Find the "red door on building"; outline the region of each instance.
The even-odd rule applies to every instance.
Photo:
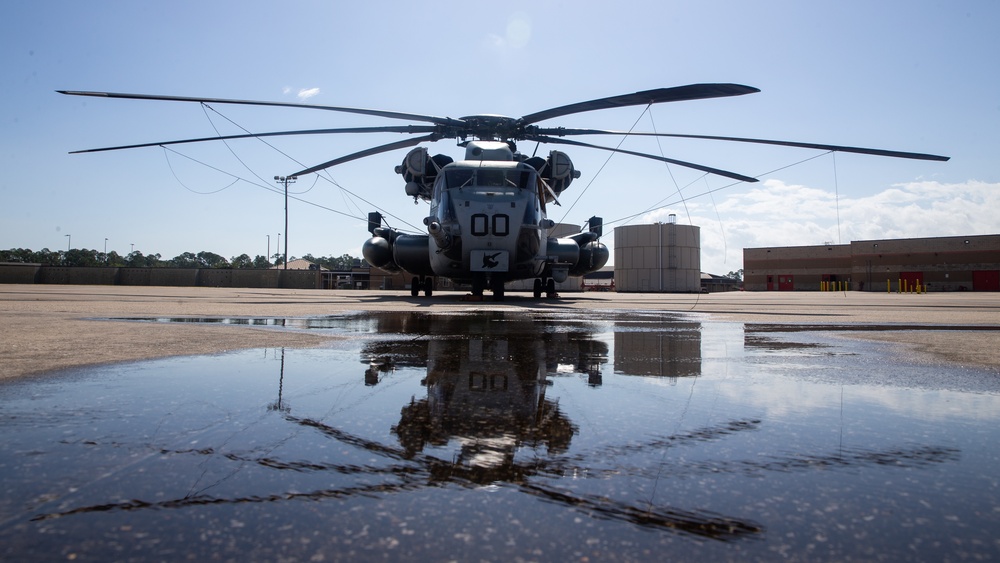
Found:
[[[923,286],[923,272],[900,272],[899,277],[902,284],[902,289],[905,291],[915,291],[917,285]]]
[[[973,271],[973,291],[1000,291],[1000,270],[990,270],[986,271]]]
[[[779,275],[778,280],[778,291],[790,291],[794,290],[793,275]]]

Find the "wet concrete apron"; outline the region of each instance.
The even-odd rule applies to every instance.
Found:
[[[622,560],[927,559],[1000,556],[1000,492],[997,481],[1000,387],[992,371],[913,363],[878,344],[840,340],[813,326],[789,330],[658,313],[492,311],[459,313],[365,313],[316,318],[182,319],[346,336],[324,348],[255,350],[83,369],[0,385],[0,555],[5,559],[229,559]]]

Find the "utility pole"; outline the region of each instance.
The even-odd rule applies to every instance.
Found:
[[[288,253],[287,249],[288,243],[288,183],[294,183],[297,179],[296,175],[288,177],[284,176],[275,176],[274,180],[280,184],[283,184],[284,188],[284,202],[285,224],[285,236],[286,238],[284,250],[284,269],[287,270],[288,258]]]

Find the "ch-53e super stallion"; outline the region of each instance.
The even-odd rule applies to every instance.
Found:
[[[411,294],[431,295],[435,275],[471,285],[473,295],[481,296],[488,287],[497,301],[503,298],[506,281],[533,279],[533,296],[555,296],[555,283],[599,270],[610,259],[607,247],[600,242],[603,220],[595,216],[585,222],[586,230],[564,237],[550,236],[555,224],[547,215],[547,206],[558,203],[558,198],[580,174],[566,153],[554,149],[545,156],[528,156],[517,151],[517,141],[566,145],[611,151],[656,160],[746,182],[757,182],[756,178],[716,168],[655,155],[596,145],[566,138],[601,135],[635,135],[701,139],[775,145],[913,159],[946,161],[946,156],[846,146],[738,137],[547,127],[536,124],[574,114],[612,108],[744,95],[760,91],[750,86],[725,83],[708,83],[656,89],[575,103],[528,114],[518,118],[486,114],[454,118],[369,109],[277,102],[82,91],[58,91],[63,94],[98,97],[316,109],[419,122],[423,124],[267,132],[148,143],[75,151],[92,152],[242,138],[347,133],[400,133],[414,136],[343,156],[291,174],[294,178],[371,155],[412,147],[395,171],[404,178],[406,195],[430,204],[423,222],[427,232],[409,233],[383,226],[379,212],[368,214],[370,237],[363,247],[363,255],[372,266],[392,272],[404,271],[412,275]],[[431,155],[421,144],[453,138],[466,150],[463,159],[456,161],[444,154]]]

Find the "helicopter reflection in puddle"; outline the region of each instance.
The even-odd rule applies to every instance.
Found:
[[[592,322],[568,325],[531,316],[494,314],[488,315],[382,317],[378,333],[419,334],[427,338],[371,341],[362,348],[365,385],[374,386],[398,369],[426,367],[426,397],[414,398],[401,408],[399,421],[390,429],[400,445],[399,456],[423,466],[430,485],[451,482],[476,486],[509,483],[531,495],[605,519],[620,520],[645,527],[664,528],[715,540],[733,540],[764,531],[759,523],[710,512],[627,502],[580,490],[555,485],[561,478],[593,476],[619,472],[632,473],[635,468],[604,468],[594,464],[593,454],[571,451],[571,443],[580,430],[560,406],[558,399],[546,395],[555,378],[585,375],[588,387],[602,386],[602,368],[610,359],[610,345],[597,337],[607,329]],[[672,323],[671,334],[628,329],[636,321],[625,321],[615,335],[615,362],[641,375],[671,374],[671,378],[700,375],[700,342],[696,323]],[[704,429],[690,436],[671,436],[679,442],[707,440],[757,428],[760,421],[733,420],[713,429]],[[647,444],[630,441],[618,454],[663,448],[666,442],[654,439]],[[677,361],[654,357],[665,345],[672,348]],[[455,451],[450,457],[439,455],[450,447]],[[609,450],[595,456],[617,455]]]
[[[545,397],[550,378],[568,374],[586,374],[588,386],[598,387],[603,383],[602,366],[609,361],[609,345],[593,338],[585,329],[553,333],[531,329],[536,321],[529,319],[507,319],[499,334],[479,334],[459,339],[437,339],[411,343],[415,347],[426,346],[418,356],[427,367],[427,377],[421,382],[427,389],[427,396],[402,408],[400,423],[392,429],[409,456],[422,451],[426,445],[446,446],[452,438],[462,445],[456,464],[484,474],[475,477],[487,481],[494,478],[497,467],[512,467],[515,452],[522,444],[534,448],[545,446],[549,455],[565,453],[577,428],[559,409],[558,401]],[[700,375],[700,336],[695,323],[679,323],[672,333],[633,331],[615,331],[615,367],[623,373],[634,375],[679,377]],[[366,385],[376,385],[380,373],[399,365],[391,351],[367,348],[365,353],[373,355],[365,374]]]
[[[558,402],[545,396],[550,376],[562,373],[586,374],[590,386],[599,386],[602,380],[601,366],[609,361],[609,345],[593,338],[593,328],[583,326],[555,332],[553,324],[527,316],[502,315],[423,318],[429,325],[409,328],[432,337],[398,341],[371,342],[362,349],[362,357],[369,366],[365,373],[366,385],[377,385],[381,376],[401,367],[427,367],[427,376],[421,382],[427,389],[427,398],[414,398],[401,411],[401,420],[392,429],[409,458],[417,454],[427,446],[445,446],[454,438],[462,447],[455,464],[473,472],[468,477],[477,482],[488,482],[498,478],[506,480],[512,475],[498,475],[506,468],[518,473],[514,466],[515,452],[519,446],[545,447],[550,454],[565,453],[577,429],[559,408]]]

